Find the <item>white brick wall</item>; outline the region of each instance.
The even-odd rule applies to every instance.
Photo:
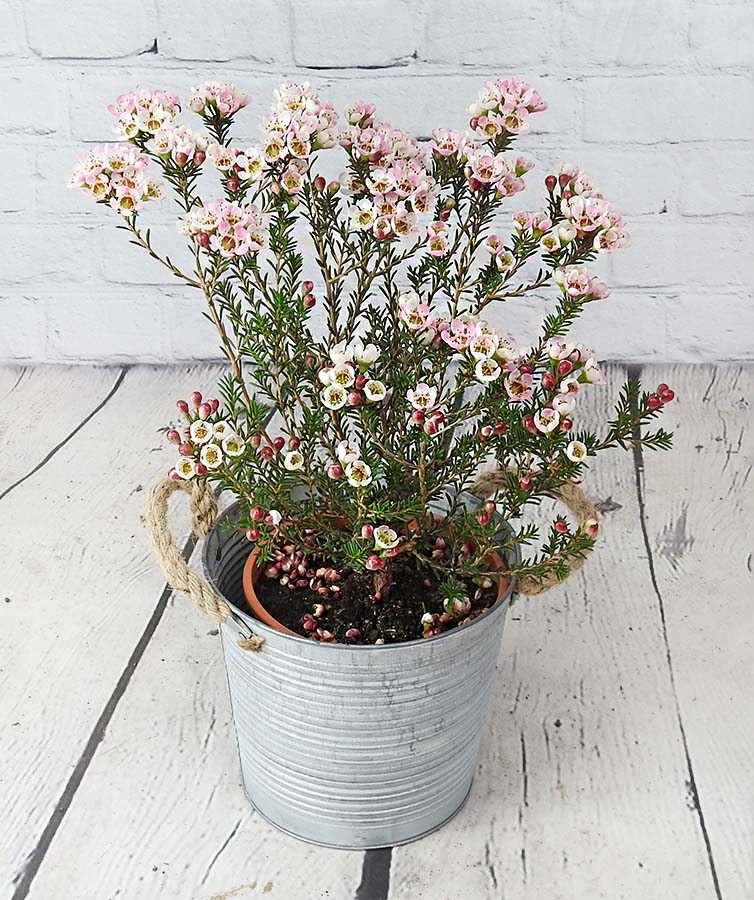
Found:
[[[103,212],[62,187],[68,171],[87,143],[111,139],[111,120],[104,105],[118,93],[136,86],[164,87],[183,93],[196,81],[219,76],[231,78],[254,96],[236,130],[251,137],[274,84],[286,76],[312,81],[338,106],[362,97],[377,103],[381,115],[425,137],[434,125],[465,126],[464,109],[485,77],[514,73],[532,82],[550,103],[520,147],[543,164],[529,179],[539,185],[545,167],[563,159],[583,164],[628,218],[634,246],[607,261],[600,269],[615,291],[610,299],[593,307],[577,329],[605,358],[695,360],[754,359],[754,4],[749,0],[602,0],[380,0],[253,0],[219,7],[199,0],[133,0],[129,4],[91,0],[0,0],[0,361],[170,361],[217,356],[214,334],[201,316],[201,302],[128,244]],[[495,316],[514,330],[538,323],[543,307],[539,299],[499,307]],[[177,247],[174,229],[165,212],[157,212],[153,238]]]

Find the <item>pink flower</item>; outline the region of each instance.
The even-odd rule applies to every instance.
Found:
[[[561,211],[564,216],[577,230],[578,236],[607,227],[610,223],[608,215],[610,207],[609,203],[602,198],[574,196],[561,202]]]
[[[547,106],[538,93],[527,84],[513,78],[485,82],[475,101],[468,109],[471,120],[471,126],[480,136],[488,138],[495,137],[498,133],[498,128],[509,133],[520,133],[529,129],[528,114],[545,110]]]
[[[430,307],[426,304],[422,303],[419,295],[413,291],[407,291],[401,293],[398,300],[399,310],[399,317],[406,325],[410,331],[419,331],[430,326],[434,323],[430,317]]]
[[[513,402],[524,402],[531,398],[533,391],[532,385],[533,381],[531,374],[527,373],[522,373],[517,369],[513,369],[506,377],[504,383],[505,388],[508,395]]]
[[[463,133],[450,129],[441,129],[439,128],[432,131],[432,141],[430,145],[434,153],[444,157],[456,154],[461,148],[464,136]]]
[[[554,409],[547,407],[534,414],[534,424],[537,430],[543,433],[550,433],[557,427],[560,421],[560,414]]]
[[[129,217],[136,214],[146,202],[162,197],[162,186],[147,175],[148,158],[129,144],[95,146],[87,156],[77,164],[67,184],[80,189],[100,203],[106,203],[122,215]]]
[[[267,246],[268,234],[269,216],[254,205],[242,206],[238,203],[225,200],[216,200],[207,205],[191,211],[181,222],[180,231],[193,237],[203,246],[208,246],[224,258],[232,258],[257,252]]]
[[[476,324],[466,319],[461,318],[457,318],[450,322],[445,322],[440,325],[440,335],[443,341],[454,349],[459,351],[464,350],[468,347],[477,334]]]
[[[358,101],[345,109],[345,115],[347,122],[351,125],[365,127],[372,124],[375,111],[375,105],[363,101]]]
[[[189,106],[194,112],[210,116],[214,114],[222,118],[228,117],[247,105],[249,101],[248,95],[237,88],[233,83],[225,81],[207,81],[193,86]]]
[[[108,110],[116,119],[114,126],[115,133],[123,139],[134,140],[142,136],[151,136],[173,120],[181,110],[179,98],[162,90],[142,90],[127,93],[119,96],[114,103],[108,106]]]
[[[603,299],[609,295],[609,288],[602,282],[585,266],[574,265],[555,269],[554,279],[569,297],[580,297],[592,299]]]
[[[575,344],[571,342],[567,342],[558,338],[552,338],[547,343],[545,348],[550,359],[555,360],[563,360],[568,358],[575,349]]]
[[[524,211],[518,211],[512,215],[513,226],[517,232],[529,231],[532,227],[533,221],[533,215]]]

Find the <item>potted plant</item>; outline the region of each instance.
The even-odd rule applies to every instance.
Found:
[[[295,835],[333,846],[372,847],[407,841],[435,828],[458,810],[469,790],[506,609],[515,588],[531,594],[565,577],[593,545],[599,525],[578,485],[592,456],[616,446],[670,447],[668,432],[644,428],[674,396],[664,383],[650,393],[629,380],[618,397],[614,416],[599,433],[578,421],[579,397],[604,380],[594,353],[566,335],[586,306],[608,297],[608,290],[586,264],[628,243],[622,219],[579,167],[566,163],[544,177],[544,205],[533,212],[514,210],[533,163],[509,150],[546,104],[531,86],[512,78],[486,82],[471,107],[468,132],[437,128],[426,144],[376,117],[374,106],[360,101],[340,115],[307,84],[281,84],[257,144],[237,147],[230,138],[235,116],[249,99],[230,82],[210,82],[194,87],[186,106],[201,117],[202,132],[178,122],[180,99],[160,90],[124,93],[110,107],[121,144],[94,148],[74,171],[71,183],[120,214],[119,225],[137,245],[201,295],[230,366],[215,399],[196,392],[176,405],[182,421],[166,431],[177,452],[170,472],[151,492],[146,525],[171,582],[222,622],[221,630],[245,786],[259,813]],[[207,536],[204,579],[188,571],[166,528],[167,498],[179,487],[191,492],[197,531]],[[162,197],[169,185],[179,208],[178,226],[190,249],[191,268],[182,268],[154,247],[141,210]],[[497,306],[551,286],[556,300],[530,344],[489,323]],[[565,499],[577,521],[558,515],[533,555],[522,559],[518,548],[538,542],[537,528],[520,520],[524,509],[546,497]],[[329,182],[319,171],[319,157],[340,153],[344,174]],[[236,501],[217,523],[211,487],[230,492]],[[214,177],[213,200],[199,192]]]

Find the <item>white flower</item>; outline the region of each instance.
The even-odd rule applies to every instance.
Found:
[[[362,460],[357,460],[346,465],[345,473],[349,484],[355,487],[364,487],[370,484],[372,480],[371,468]]]
[[[360,450],[356,445],[351,443],[346,440],[343,440],[338,443],[336,450],[337,457],[341,463],[346,464],[354,462],[360,458]]]
[[[534,414],[534,423],[536,428],[543,433],[548,433],[554,430],[558,425],[560,421],[560,414],[555,410],[551,408],[545,408]]]
[[[557,338],[553,338],[548,341],[546,347],[550,359],[555,360],[562,360],[568,358],[575,349],[575,344],[571,342],[567,342]]]
[[[355,361],[365,368],[374,363],[380,357],[381,352],[375,344],[370,343],[365,346],[359,341],[354,341],[351,345],[352,357]]]
[[[499,377],[502,371],[497,361],[493,358],[485,358],[479,360],[475,367],[475,374],[477,379],[484,383],[492,382]]]
[[[340,365],[352,361],[353,357],[351,346],[345,341],[341,341],[330,349],[329,354],[333,364]]]
[[[587,448],[584,443],[574,440],[569,443],[564,452],[568,459],[574,462],[580,462],[586,458],[588,454]]]
[[[375,402],[381,401],[385,398],[387,391],[386,387],[383,382],[376,380],[368,380],[364,386],[364,392],[368,400]]]
[[[567,415],[572,412],[576,404],[575,398],[573,394],[557,394],[552,401],[552,408],[562,415]]]
[[[585,364],[583,371],[585,377],[588,383],[593,384],[602,384],[605,380],[605,376],[598,364],[595,360],[590,358]]]
[[[419,382],[415,389],[409,389],[406,394],[407,399],[411,404],[413,408],[425,411],[431,408],[435,405],[437,397],[437,388],[429,385],[423,382]]]
[[[222,462],[223,455],[219,446],[213,443],[204,445],[201,451],[200,456],[201,461],[207,468],[212,469],[218,468]]]
[[[341,363],[336,365],[330,372],[330,383],[345,388],[352,386],[355,380],[355,374],[353,366],[347,363]]]
[[[373,535],[376,548],[386,550],[395,548],[398,544],[400,539],[395,530],[386,525],[382,525],[374,529]]]
[[[374,205],[368,198],[364,198],[355,205],[349,208],[349,214],[351,221],[351,227],[364,230],[371,228],[376,217],[376,211]]]
[[[345,390],[339,386],[333,384],[324,388],[320,395],[323,405],[332,410],[336,410],[341,408],[347,403],[347,394]]]
[[[566,377],[561,383],[559,387],[559,393],[565,395],[579,393],[580,385],[577,379],[573,377]]]
[[[326,367],[319,370],[318,374],[318,378],[320,382],[324,385],[329,385],[332,381],[332,375],[333,367]]]
[[[222,440],[222,449],[225,454],[230,457],[237,457],[242,455],[245,449],[245,444],[239,436],[235,434],[231,434]]]
[[[214,424],[213,429],[213,437],[222,439],[234,434],[235,434],[235,428],[226,421],[222,420]]]
[[[498,341],[497,336],[487,333],[483,333],[473,340],[469,346],[469,350],[472,356],[478,360],[485,359],[493,356],[497,348]]]
[[[517,347],[515,337],[507,336],[499,339],[494,356],[506,361],[511,361],[515,359],[520,355],[520,351]]]
[[[297,471],[302,469],[304,465],[304,457],[298,450],[293,450],[285,453],[283,464],[285,469],[289,471]]]
[[[195,474],[194,461],[187,457],[180,457],[174,467],[177,474],[183,479],[187,480],[192,478]]]
[[[273,526],[278,526],[282,520],[282,516],[280,512],[274,509],[270,509],[268,513],[266,518],[268,518]]]
[[[205,444],[212,438],[213,430],[213,426],[209,423],[201,419],[197,419],[190,425],[190,435],[193,442],[199,444]]]

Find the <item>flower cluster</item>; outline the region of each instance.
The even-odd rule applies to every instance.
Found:
[[[257,252],[267,246],[268,238],[269,216],[261,211],[256,205],[251,204],[243,206],[238,203],[220,199],[190,211],[180,223],[180,233],[191,236],[200,246],[211,249],[227,260]]]
[[[119,96],[114,103],[108,106],[108,110],[116,119],[113,130],[122,139],[134,141],[144,137],[150,137],[162,129],[172,121],[180,111],[180,101],[177,96],[162,90],[141,90],[126,93]]]
[[[162,185],[147,176],[148,159],[134,147],[126,144],[96,146],[88,155],[77,164],[68,183],[69,187],[79,188],[98,202],[107,204],[124,216],[133,216],[147,201],[159,199],[162,195]]]
[[[516,78],[508,78],[485,82],[475,101],[468,109],[472,129],[479,135],[487,139],[493,139],[504,133],[516,135],[528,131],[531,125],[528,120],[529,114],[546,110],[549,106],[532,87]]]
[[[623,217],[612,209],[610,202],[604,199],[601,194],[595,191],[591,177],[577,166],[570,163],[562,163],[559,168],[557,176],[549,175],[545,182],[549,192],[553,192],[556,186],[561,187],[561,197],[560,210],[567,223],[566,237],[571,240],[575,237],[589,236],[593,242],[593,248],[598,251],[611,251],[630,245],[630,237],[626,231]]]
[[[261,151],[266,163],[287,165],[291,160],[307,160],[312,151],[333,146],[335,142],[334,129],[337,123],[337,114],[331,105],[318,97],[308,83],[285,82],[274,93],[275,102],[269,115],[264,118],[261,126],[262,140]]]
[[[379,348],[373,343],[365,345],[359,340],[348,343],[342,342],[334,346],[329,353],[331,363],[321,368],[318,374],[319,381],[324,385],[320,395],[322,403],[329,410],[336,410],[345,406],[356,407],[361,405],[365,399],[370,402],[381,402],[387,397],[387,388],[383,382],[367,375],[369,368],[380,356]]]
[[[387,123],[377,122],[374,118],[374,106],[360,102],[347,110],[346,117],[350,124],[339,133],[337,142],[348,151],[356,167],[352,174],[343,178],[344,189],[356,199],[349,211],[353,228],[364,230],[370,229],[379,240],[394,236],[405,237],[416,233],[417,217],[430,211],[436,199],[436,182],[427,172],[423,150],[413,136]]]
[[[233,83],[225,81],[207,81],[201,84],[194,85],[191,90],[191,97],[188,103],[189,107],[195,112],[207,116],[217,115],[222,118],[229,117],[248,104],[249,98],[247,94],[236,87]]]
[[[220,403],[215,397],[204,401],[199,391],[192,393],[193,415],[190,410],[189,404],[184,400],[177,401],[176,408],[190,423],[181,433],[176,429],[169,429],[166,436],[170,442],[178,445],[179,458],[168,473],[172,479],[190,479],[196,476],[206,476],[212,471],[219,469],[225,460],[233,460],[243,455],[246,448],[245,442],[238,434],[235,426],[223,419],[210,421],[210,417],[217,412]]]
[[[192,163],[197,166],[204,162],[209,141],[205,136],[198,134],[188,127],[184,125],[169,122],[154,133],[145,143],[145,149],[164,160],[171,160],[175,165],[182,167]]]

